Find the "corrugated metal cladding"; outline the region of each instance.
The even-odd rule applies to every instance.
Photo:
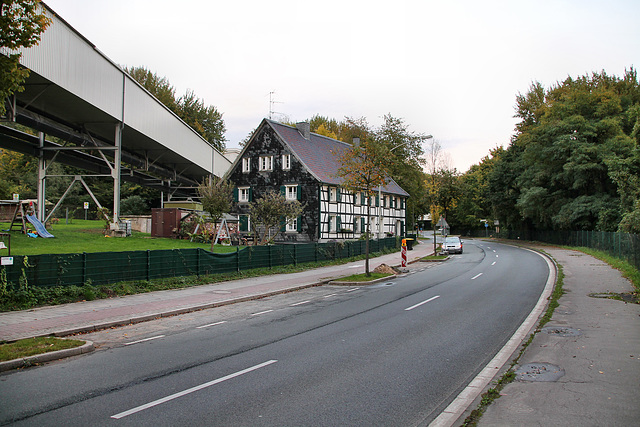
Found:
[[[52,22],[42,36],[41,41],[37,46],[20,50],[22,54],[21,63],[39,75],[92,104],[112,117],[116,121],[121,121],[124,107],[124,124],[133,128],[207,171],[221,177],[229,168],[231,164],[225,157],[210,146],[205,140],[136,83],[121,69],[97,50],[74,30],[47,10],[47,14],[52,18]],[[128,141],[124,140],[122,144],[126,147]]]
[[[123,82],[122,71],[103,56],[67,25],[49,12],[47,12],[52,19],[52,23],[43,34],[39,45],[30,48],[20,49],[23,53],[21,63],[43,77],[77,96],[82,98],[104,111],[117,120],[122,120],[122,96]]]
[[[127,76],[125,87],[125,124],[161,143],[166,147],[208,171],[212,171],[212,150],[210,145],[177,117],[170,112],[159,102],[152,97],[131,79]]]

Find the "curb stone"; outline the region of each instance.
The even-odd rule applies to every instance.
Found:
[[[86,340],[84,345],[78,347],[50,352],[12,360],[3,362],[0,362],[0,372],[2,372],[29,366],[39,363],[42,363],[74,356],[91,352],[95,350],[93,342]]]

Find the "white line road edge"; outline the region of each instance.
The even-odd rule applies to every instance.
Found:
[[[196,329],[209,328],[207,327],[215,326],[226,323],[226,321],[219,321],[217,322],[200,326],[196,327]]]
[[[158,335],[160,336],[156,336],[139,340],[131,342],[125,343],[123,344],[126,346],[144,342],[153,340],[166,337],[164,336],[166,335]]]
[[[429,427],[451,427],[461,417],[464,412],[482,392],[489,383],[500,370],[526,338],[531,330],[535,325],[547,306],[548,300],[553,290],[555,284],[557,272],[553,263],[548,257],[538,252],[525,248],[520,248],[534,253],[540,256],[546,261],[549,268],[549,275],[544,289],[535,307],[519,328],[505,345],[489,363],[469,384],[435,420],[429,424]]]
[[[167,402],[203,389],[237,377],[250,372],[267,366],[277,362],[277,360],[271,360],[251,367],[226,376],[185,390],[168,396],[148,403],[114,415],[110,417],[117,420],[133,414]]]
[[[422,305],[432,301],[440,297],[439,295],[433,297],[407,308],[405,308],[405,311],[409,311]]]
[[[483,275],[483,273],[480,273],[475,276],[470,279],[473,280],[474,280],[479,277]]]

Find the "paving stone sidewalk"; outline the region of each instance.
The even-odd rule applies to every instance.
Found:
[[[253,299],[321,284],[333,279],[364,271],[364,260],[341,265],[324,267],[297,273],[272,275],[224,282],[176,290],[159,291],[122,297],[45,307],[21,311],[0,313],[0,341],[11,341],[35,336],[56,335],[62,336],[74,333],[149,320],[159,317],[173,315]],[[371,259],[370,264],[371,270],[383,263],[396,266],[401,264],[400,251]],[[432,253],[432,246],[424,243],[413,247],[412,251],[407,251],[409,262]]]
[[[508,385],[502,390],[502,396],[489,406],[479,422],[480,426],[640,426],[640,305],[589,296],[593,294],[611,292],[619,293],[633,291],[633,285],[607,264],[584,253],[556,248],[544,247],[564,269],[564,294],[545,331],[537,334],[519,362],[524,377]],[[556,373],[556,379],[545,377],[544,373]],[[467,413],[477,406],[469,406]]]

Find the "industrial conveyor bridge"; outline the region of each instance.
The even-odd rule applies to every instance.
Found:
[[[17,130],[9,125],[0,125],[0,147],[34,156],[39,159],[38,178],[37,217],[44,222],[48,216],[45,210],[46,182],[49,165],[55,161],[83,169],[87,174],[73,176],[72,184],[78,181],[92,194],[83,177],[88,176],[100,176],[112,179],[114,187],[113,221],[118,222],[120,207],[120,182],[124,180],[159,189],[168,200],[194,197],[197,184],[209,176],[223,176],[232,163],[133,79],[119,66],[108,58],[46,5],[40,3],[53,21],[43,34],[38,46],[18,50],[22,55],[20,63],[31,71],[22,91],[7,100],[9,106],[6,121],[19,123],[36,131],[37,136]],[[57,137],[62,143],[48,140],[49,135]],[[0,54],[14,53],[7,50],[0,50]]]

